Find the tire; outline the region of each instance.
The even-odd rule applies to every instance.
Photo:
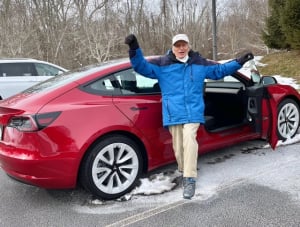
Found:
[[[109,200],[116,199],[129,192],[135,187],[140,177],[143,166],[142,158],[137,145],[134,141],[124,136],[118,135],[107,137],[96,144],[86,155],[82,163],[80,173],[80,181],[84,188],[100,199]]]
[[[291,99],[285,99],[280,103],[278,107],[277,126],[277,134],[279,139],[284,140],[291,138],[295,136],[298,130],[299,126],[300,113],[298,104],[293,100]]]

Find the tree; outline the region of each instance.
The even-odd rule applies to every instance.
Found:
[[[300,0],[286,0],[286,2],[281,15],[280,22],[282,30],[285,35],[287,43],[294,49],[300,49],[300,22]]]
[[[159,55],[164,54],[172,47],[171,40],[176,33],[186,33],[189,37],[193,50],[198,51],[205,57],[212,58],[212,33],[211,0],[150,0],[49,0],[45,1],[33,0],[0,0],[0,57],[26,57],[35,58],[52,62],[69,69],[122,57],[128,57],[128,47],[124,43],[124,37],[132,32],[138,37],[140,45],[143,49],[145,55]],[[217,2],[218,49],[223,55],[218,55],[220,59],[231,58],[243,48],[251,49],[254,53],[264,55],[266,47],[261,39],[261,31],[264,25],[268,5],[267,0],[223,0]],[[296,34],[292,34],[290,39],[296,39]]]
[[[245,50],[250,50],[258,55],[264,55],[269,50],[262,38],[262,30],[265,26],[265,19],[268,13],[268,0],[227,0],[223,5],[219,4],[217,9],[218,43],[218,59],[231,58],[236,57],[237,54]]]
[[[263,37],[265,44],[271,48],[280,49],[287,48],[288,46],[286,39],[286,35],[284,33],[282,29],[280,20],[282,13],[282,9],[284,8],[286,0],[269,0],[269,4],[270,10],[271,15],[266,19],[266,31],[263,32]]]

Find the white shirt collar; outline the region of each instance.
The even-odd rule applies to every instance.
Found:
[[[185,57],[180,59],[179,58],[175,58],[179,61],[185,63],[188,61],[189,56],[187,54]]]

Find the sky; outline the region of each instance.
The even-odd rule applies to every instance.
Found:
[[[221,150],[220,153],[213,154],[214,156],[205,155],[200,157],[198,161],[198,177],[196,183],[196,197],[205,200],[215,195],[225,187],[229,187],[244,180],[251,180],[255,183],[268,186],[282,191],[286,191],[298,201],[300,201],[300,182],[293,180],[295,176],[300,175],[300,164],[298,149],[297,147],[286,156],[284,147],[293,144],[300,142],[300,129],[295,137],[284,142],[279,141],[274,152],[269,145],[266,141],[251,141],[243,143],[233,151],[231,148]],[[131,192],[120,198],[112,202],[104,201],[92,198],[84,205],[75,204],[74,208],[77,212],[82,213],[102,214],[106,212],[111,213],[121,213],[126,211],[135,210],[139,207],[151,206],[155,206],[168,203],[171,201],[175,202],[182,199],[182,191],[180,179],[181,175],[176,169],[176,163],[169,169],[168,167],[160,172],[151,174],[150,176],[141,179],[141,184]],[[278,75],[272,75],[277,78],[278,83],[290,85],[298,89],[299,85],[291,78],[285,77]],[[245,66],[241,71],[246,74],[253,66],[252,62],[251,64]],[[255,57],[254,61],[256,65],[265,66],[260,63],[261,57]],[[133,204],[124,206],[124,202]],[[299,168],[295,168],[295,161],[297,165]],[[104,206],[111,209],[103,209]],[[291,169],[288,165],[292,165]]]

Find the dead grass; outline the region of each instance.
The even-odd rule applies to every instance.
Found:
[[[293,78],[300,84],[300,51],[281,51],[264,56],[260,63],[267,64],[267,65],[263,67],[258,67],[259,70],[262,75],[280,75]]]

